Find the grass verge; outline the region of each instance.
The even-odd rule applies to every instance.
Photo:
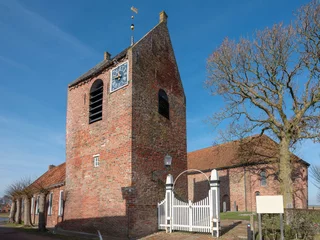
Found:
[[[250,219],[250,215],[253,213],[249,212],[223,212],[225,213],[220,213],[220,219],[223,220],[245,220],[249,221]]]
[[[0,213],[0,218],[3,218],[1,217],[5,218],[9,217],[9,213]]]

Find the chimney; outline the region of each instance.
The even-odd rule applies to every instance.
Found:
[[[54,168],[55,167],[57,166],[54,165],[49,165],[48,170],[50,170]]]
[[[108,52],[104,52],[104,60],[110,60],[111,56],[112,55]]]
[[[165,12],[166,11],[162,11],[161,13],[160,11],[160,23],[163,22],[165,22],[166,24],[168,16],[167,15]]]

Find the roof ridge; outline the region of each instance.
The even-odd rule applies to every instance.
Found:
[[[114,60],[119,60],[126,56],[128,50],[136,46],[149,34],[155,29],[162,24],[167,24],[164,22],[159,22],[150,30],[142,37],[135,43],[131,46],[127,47],[110,60],[103,60],[90,69],[68,85],[69,88],[74,86],[84,81],[101,73],[102,71],[111,66],[114,64]]]
[[[253,134],[255,135],[250,136],[240,139],[235,140],[222,143],[215,145],[210,146],[200,149],[190,152],[187,152],[189,153],[187,154],[196,152],[201,151],[207,149],[213,148],[221,146],[226,146],[224,145],[235,143],[240,141],[243,140],[256,137],[266,137],[271,140],[275,142],[276,143],[275,141],[268,136],[264,134],[263,135],[257,134]]]

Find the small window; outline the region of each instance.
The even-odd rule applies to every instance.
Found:
[[[63,199],[64,197],[63,190],[60,191],[59,201],[59,205],[58,216],[62,216],[63,214],[64,205],[64,201]]]
[[[38,216],[39,212],[39,206],[40,196],[37,196],[36,205],[36,210],[35,214],[37,214]]]
[[[266,186],[267,184],[266,172],[264,170],[260,172],[260,185],[262,186]]]
[[[93,157],[94,167],[98,167],[99,165],[99,155],[94,155]]]
[[[89,123],[92,123],[98,121],[102,119],[102,113],[103,93],[103,81],[99,79],[93,83],[93,84],[90,91],[90,96],[89,115]]]
[[[52,215],[52,203],[53,193],[51,193],[49,194],[48,207],[48,215]]]
[[[160,89],[158,93],[158,111],[160,114],[168,119],[169,119],[169,104],[168,97],[165,91],[161,89]]]
[[[255,196],[260,196],[260,192],[258,191],[256,191],[255,194]]]

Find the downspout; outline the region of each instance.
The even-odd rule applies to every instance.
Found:
[[[244,192],[245,206],[245,210],[247,213],[247,196],[246,181],[246,167],[244,167]]]

